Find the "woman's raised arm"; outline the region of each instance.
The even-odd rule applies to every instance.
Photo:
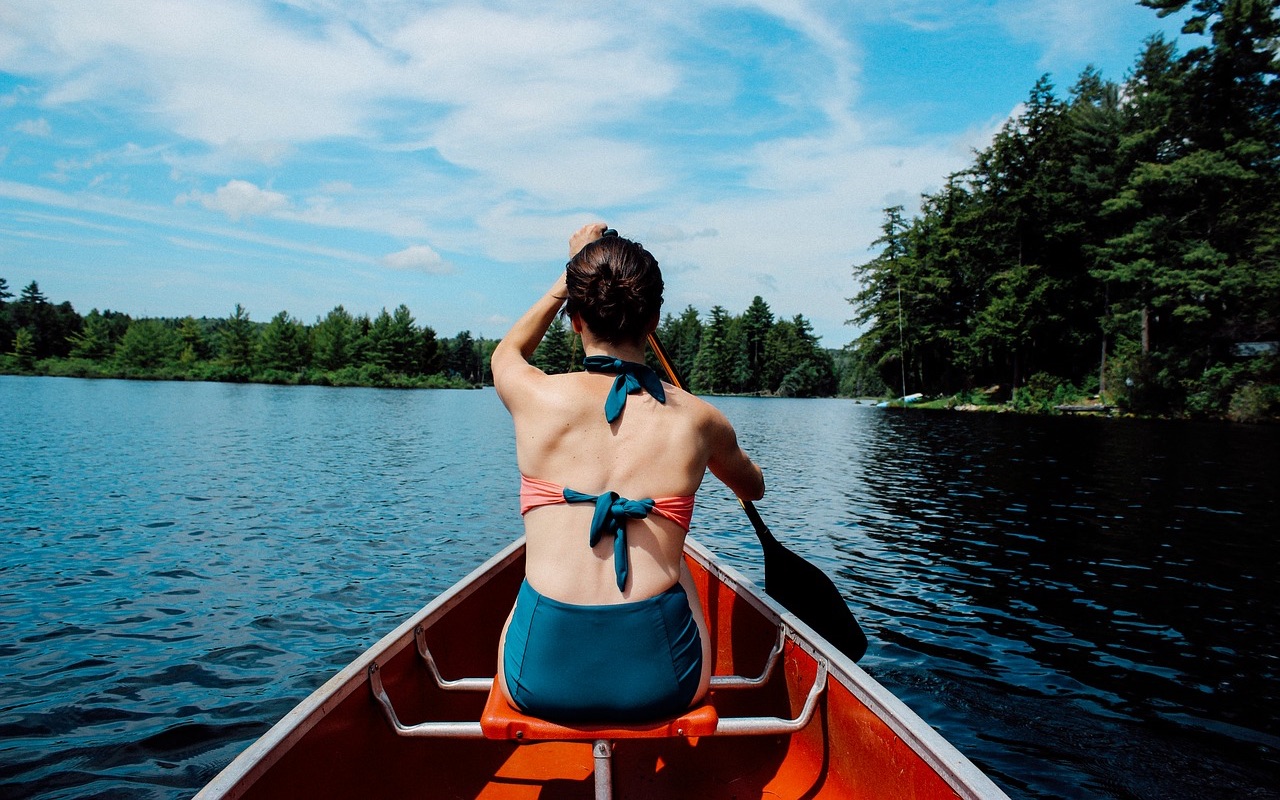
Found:
[[[509,408],[513,390],[525,381],[533,380],[545,374],[528,362],[565,302],[567,289],[565,272],[561,272],[554,285],[518,319],[499,343],[491,356],[491,368],[495,386],[500,396]],[[571,236],[569,244],[570,259],[586,245],[599,238],[606,228],[605,223],[592,223],[582,227]]]

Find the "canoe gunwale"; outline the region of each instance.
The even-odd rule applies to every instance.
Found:
[[[964,800],[1009,800],[1008,795],[953,745],[897,697],[805,623],[761,591],[756,584],[720,560],[704,545],[691,536],[686,539],[686,551],[716,579],[731,587],[736,594],[762,614],[787,630],[789,640],[821,665],[825,661],[831,679],[836,680],[886,724],[912,750],[941,776]]]
[[[779,630],[779,642],[790,642],[792,654],[802,653],[812,659],[819,670],[825,665],[825,687],[838,683],[877,717],[963,800],[1009,800],[1006,794],[938,732],[849,658],[733,568],[723,563],[704,545],[691,536],[686,539],[685,553],[707,572],[711,580],[722,584]],[[233,799],[241,796],[335,708],[357,691],[371,691],[370,669],[376,664],[384,664],[407,648],[421,647],[419,631],[482,589],[524,554],[525,537],[520,536],[388,633],[302,701],[233,760],[196,795],[194,800]]]
[[[304,699],[265,733],[242,752],[192,799],[199,800],[222,798],[229,800],[240,796],[240,787],[251,785],[253,779],[268,769],[333,708],[356,691],[368,691],[370,666],[390,658],[415,642],[415,630],[431,619],[448,611],[476,592],[512,561],[523,555],[525,539],[520,536],[403,622]]]

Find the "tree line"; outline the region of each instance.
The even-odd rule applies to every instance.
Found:
[[[901,206],[886,209],[876,257],[853,268],[861,283],[853,321],[866,327],[852,347],[896,393],[947,394],[998,385],[1016,394],[1070,386],[1140,412],[1260,417],[1280,409],[1280,115],[1279,1],[1195,0],[1183,33],[1205,35],[1204,44],[1179,55],[1176,46],[1158,35],[1148,39],[1128,77],[1118,85],[1088,67],[1062,99],[1047,76],[1035,84],[1021,113],[1009,120],[967,169],[948,177],[944,189],[923,197],[920,214],[908,220]],[[1141,0],[1162,15],[1183,11],[1189,0]]]
[[[412,388],[462,388],[490,384],[489,359],[497,342],[464,331],[451,338],[439,338],[430,326],[418,325],[406,304],[372,317],[351,315],[341,304],[309,326],[283,310],[266,323],[255,322],[240,304],[226,318],[133,318],[120,312],[93,310],[82,318],[69,303],[53,304],[32,280],[16,300],[4,278],[0,282],[0,371],[64,376],[199,380]],[[716,305],[705,325],[692,305],[677,316],[667,315],[658,332],[681,373],[695,392],[826,396],[835,394],[840,382],[838,367],[847,361],[820,347],[804,315],[776,320],[764,300],[757,296],[745,313],[737,317]],[[532,357],[535,364],[551,374],[581,369],[581,342],[558,316]]]
[[[809,322],[802,314],[788,319],[776,319],[767,303],[758,295],[741,315],[734,315],[719,304],[713,307],[705,323],[696,308],[688,305],[679,315],[665,314],[656,333],[673,362],[673,366],[693,392],[708,394],[745,394],[796,397],[833,396],[841,387],[842,367],[846,362],[820,346]],[[551,374],[581,369],[581,342],[561,317],[556,317],[533,356],[533,364]],[[852,380],[845,382],[845,394],[861,388]],[[650,366],[662,374],[662,368],[649,353]]]
[[[0,353],[5,353],[4,371],[68,376],[203,380],[352,386],[415,387],[468,387],[484,383],[488,356],[497,342],[474,338],[468,330],[449,338],[439,338],[431,327],[418,325],[407,306],[402,304],[391,313],[384,309],[375,317],[353,315],[339,305],[309,326],[283,310],[266,323],[254,322],[240,304],[227,318],[133,318],[120,312],[93,310],[82,318],[69,303],[51,304],[33,280],[14,301],[6,280],[0,277]]]

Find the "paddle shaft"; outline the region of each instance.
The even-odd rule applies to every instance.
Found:
[[[688,389],[655,332],[648,335],[648,342],[656,357],[666,373],[670,382],[678,388],[684,390]],[[759,516],[754,507],[752,501],[738,498],[740,504],[754,522]],[[765,532],[769,537],[773,538],[766,528]],[[759,527],[763,527],[762,521]]]
[[[783,546],[768,529],[751,500],[737,498],[746,513],[761,544],[765,563],[765,592],[856,662],[867,650],[867,638],[832,581],[823,571]],[[647,337],[650,347],[673,385],[681,389],[687,389],[672,361],[654,332]]]

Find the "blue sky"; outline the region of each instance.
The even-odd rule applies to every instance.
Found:
[[[0,7],[0,273],[15,293],[34,279],[51,300],[145,316],[227,316],[238,302],[262,322],[284,309],[309,324],[338,304],[370,316],[403,303],[438,333],[498,337],[564,266],[568,234],[585,222],[602,219],[651,248],[665,269],[668,311],[719,305],[739,314],[758,293],[778,316],[806,315],[827,347],[851,341],[852,264],[869,259],[885,206],[917,207],[919,197],[968,164],[1046,72],[1064,95],[1088,63],[1121,81],[1149,35],[1179,27],[1129,0],[763,0],[759,2],[365,2],[361,0],[6,0]]]

